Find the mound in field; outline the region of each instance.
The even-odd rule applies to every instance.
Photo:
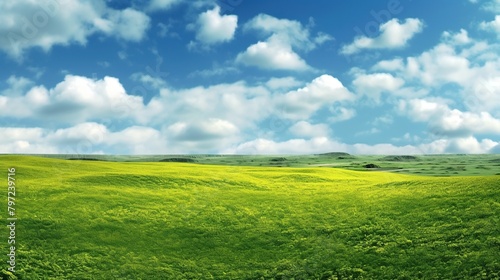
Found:
[[[343,152],[327,152],[329,153],[324,153],[318,154],[316,155],[322,156],[326,156],[343,157],[352,157],[349,153]]]
[[[192,163],[197,162],[197,161],[190,158],[165,158],[167,159],[162,159],[158,161],[161,162],[175,162]]]
[[[396,156],[386,156],[378,160],[385,161],[418,161],[419,159],[418,157],[409,155],[400,155]]]
[[[74,158],[68,158],[68,160],[80,160],[95,161],[106,161],[102,159],[92,158],[80,157],[76,157]]]

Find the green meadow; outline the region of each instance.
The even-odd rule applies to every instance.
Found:
[[[9,248],[7,227],[1,226],[2,274],[3,279],[137,279],[500,279],[500,175],[498,156],[443,156],[437,159],[431,157],[354,157],[337,153],[297,157],[290,156],[268,157],[260,156],[238,157],[193,156],[147,157],[101,157],[72,159],[8,155],[0,155],[0,167],[4,191],[0,212],[7,226],[7,176],[8,168],[16,168],[16,274],[6,273]]]

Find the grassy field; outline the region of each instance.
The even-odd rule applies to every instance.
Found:
[[[165,161],[190,162],[200,164],[240,166],[305,167],[339,168],[362,171],[387,171],[408,174],[436,176],[479,175],[500,175],[500,155],[491,154],[475,155],[457,155],[453,154],[439,155],[395,156],[359,155],[352,155],[344,153],[326,153],[313,155],[245,155],[150,155],[126,156],[114,155],[45,155],[45,157],[67,159],[79,159],[126,162],[154,162]],[[376,168],[365,168],[372,163]]]
[[[208,165],[209,156],[194,158],[200,164],[156,161],[175,157],[157,157],[154,162],[114,162],[0,155],[0,172],[7,183],[7,168],[16,167],[16,209],[18,219],[16,225],[16,274],[19,279],[500,279],[500,176],[483,174],[498,173],[498,156],[484,157],[473,166],[446,156],[447,165],[421,166],[439,175],[443,168],[464,165],[466,170],[476,171],[475,166],[487,167],[475,176],[441,177],[380,172],[353,171],[324,165],[345,161],[351,168],[365,170],[365,162],[380,165],[374,170],[412,169],[430,159],[425,157],[407,158],[360,157],[356,159],[339,159],[342,155],[311,155],[308,163],[304,158],[293,164],[293,157],[240,157],[240,165],[249,162],[256,166]],[[6,261],[8,228],[2,225],[0,235],[5,240],[0,248]],[[5,190],[0,213],[7,218],[7,184],[3,183]],[[236,156],[231,158],[220,157],[211,162],[238,160]],[[301,167],[277,168],[288,165]],[[472,156],[466,160],[472,162],[476,159]],[[144,157],[133,161],[147,161]]]

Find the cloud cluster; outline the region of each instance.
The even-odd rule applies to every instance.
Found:
[[[0,1],[0,17],[4,21],[0,28],[0,33],[5,35],[0,36],[0,50],[20,60],[25,50],[34,47],[38,47],[48,52],[54,45],[86,44],[88,37],[96,33],[106,34],[127,41],[141,41],[150,25],[150,18],[142,12],[131,8],[127,8],[123,10],[118,10],[107,7],[105,0],[88,1],[69,0],[61,1],[55,0],[39,1],[22,0],[18,1]]]
[[[143,110],[143,98],[140,96],[135,96],[127,94],[124,88],[117,78],[110,77],[106,77],[101,80],[95,80],[80,76],[67,75],[63,81],[59,83],[52,89],[48,89],[43,86],[36,86],[32,87],[24,93],[13,96],[4,96],[0,95],[0,116],[5,117],[55,121],[59,123],[77,123],[90,120],[99,120],[113,118],[136,118],[136,114]]]
[[[279,19],[266,14],[259,14],[244,25],[244,31],[256,31],[262,37],[266,39],[249,46],[246,50],[238,54],[235,62],[250,66],[254,66],[262,69],[275,70],[284,70],[301,71],[310,70],[311,68],[300,56],[296,51],[309,51],[324,43],[332,39],[329,35],[322,33],[317,34],[315,37],[311,36],[310,27],[303,26],[300,22],[286,19]]]
[[[423,23],[420,19],[414,18],[408,18],[401,23],[398,19],[392,19],[385,23],[381,24],[379,28],[380,34],[376,37],[359,36],[355,38],[353,43],[343,46],[339,53],[347,55],[351,55],[366,49],[395,49],[405,47],[410,39],[412,39],[415,35],[423,30]]]
[[[320,76],[300,88],[296,87],[301,83],[289,77],[281,78],[271,78],[267,82],[250,85],[242,81],[228,84],[180,89],[169,88],[167,84],[159,82],[146,75],[134,74],[133,79],[142,82],[155,84],[159,93],[146,104],[141,96],[132,95],[126,91],[118,79],[111,77],[100,79],[90,79],[86,77],[70,75],[51,89],[23,78],[11,77],[11,88],[6,88],[4,92],[20,91],[15,94],[7,95],[0,95],[0,114],[4,117],[21,119],[36,123],[44,122],[48,120],[57,127],[70,125],[70,127],[57,131],[35,130],[45,142],[29,138],[15,138],[12,142],[21,141],[21,147],[8,146],[14,150],[39,151],[44,144],[49,152],[59,146],[67,146],[80,140],[90,131],[101,131],[101,141],[93,142],[98,151],[104,150],[109,151],[115,145],[120,145],[124,148],[145,152],[148,148],[159,147],[161,151],[165,150],[163,144],[168,143],[176,147],[176,152],[207,151],[217,152],[242,142],[247,137],[252,137],[259,125],[261,131],[279,129],[278,133],[289,131],[293,134],[311,137],[328,134],[328,126],[324,124],[311,124],[309,120],[319,109],[354,100],[354,95],[345,88],[339,80],[329,75]],[[296,121],[289,127],[273,127],[267,123],[271,117],[280,120],[290,119]],[[162,142],[151,146],[139,141],[141,133],[164,140]],[[121,126],[114,126],[111,132],[104,124],[122,122]],[[128,144],[121,143],[117,135],[121,135]],[[289,89],[290,82],[295,84],[294,89]],[[132,127],[123,128],[132,123]]]
[[[472,136],[476,134],[500,134],[500,120],[493,117],[487,112],[475,113],[469,112],[465,112],[455,109],[450,109],[447,105],[422,99],[413,99],[408,101],[401,101],[399,105],[400,112],[407,115],[415,121],[428,123],[432,132],[441,136],[458,136],[462,137],[467,136]]]
[[[484,22],[486,21],[481,22],[480,27],[480,28],[485,30],[490,31],[497,33],[497,35],[500,39],[500,15],[496,15],[494,20],[489,22]]]

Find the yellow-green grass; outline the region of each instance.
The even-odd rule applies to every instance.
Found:
[[[0,156],[0,169],[6,183],[8,167],[16,167],[16,209],[18,217],[16,231],[17,277],[24,279],[500,279],[500,184],[497,176],[455,177],[442,178],[406,175],[383,172],[361,172],[329,168],[290,168],[225,166],[167,163],[72,161],[23,156]],[[5,241],[2,248],[6,261],[8,228],[2,227],[1,235]],[[4,196],[1,212],[7,218],[7,184],[4,182]]]

